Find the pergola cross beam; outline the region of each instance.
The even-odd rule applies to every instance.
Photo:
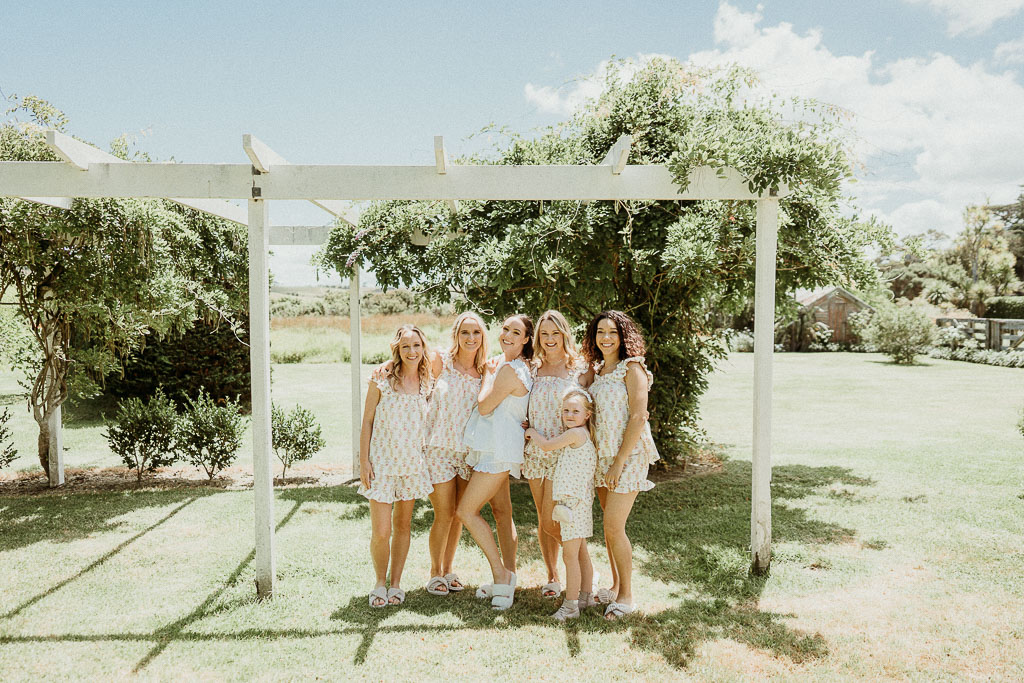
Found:
[[[620,137],[603,164],[592,166],[551,166],[449,165],[442,145],[435,144],[435,164],[419,166],[356,166],[288,164],[253,145],[249,135],[249,148],[258,151],[252,164],[173,164],[125,163],[118,159],[90,159],[76,167],[54,162],[0,162],[0,196],[29,197],[192,197],[209,200],[248,199],[250,271],[251,357],[253,384],[254,475],[256,494],[256,562],[258,595],[267,596],[274,591],[271,457],[269,429],[269,319],[267,249],[271,232],[267,218],[267,200],[307,200],[324,207],[324,202],[347,200],[438,200],[593,201],[732,200],[757,202],[755,309],[755,346],[751,553],[753,570],[764,571],[769,567],[771,535],[771,371],[778,202],[789,190],[751,192],[748,178],[732,169],[697,168],[691,171],[683,191],[664,165],[628,165],[630,142]],[[359,425],[358,268],[353,274],[353,452],[357,454]]]

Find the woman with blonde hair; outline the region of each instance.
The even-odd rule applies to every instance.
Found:
[[[360,493],[369,500],[371,523],[370,549],[377,582],[369,597],[369,606],[377,608],[402,604],[406,596],[400,585],[411,539],[411,519],[416,499],[428,496],[432,492],[423,452],[427,429],[428,397],[432,384],[432,375],[426,352],[426,339],[421,330],[413,325],[402,325],[390,343],[392,356],[389,367],[371,377],[363,414],[360,444]],[[385,587],[390,563],[390,588]]]
[[[529,425],[544,439],[553,439],[564,431],[561,413],[563,396],[567,390],[578,387],[578,378],[586,368],[566,319],[557,310],[548,310],[541,315],[535,328],[533,373],[534,386],[531,392],[528,417]],[[526,445],[522,475],[528,480],[538,519],[538,538],[547,573],[547,583],[542,589],[542,595],[547,598],[557,598],[562,592],[558,569],[558,551],[561,540],[559,526],[552,518],[553,503],[552,488],[560,450],[544,451],[536,440]],[[589,556],[584,560],[589,564]]]

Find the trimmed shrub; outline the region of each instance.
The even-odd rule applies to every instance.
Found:
[[[176,440],[178,417],[174,404],[159,387],[155,394],[145,402],[138,398],[130,397],[121,402],[116,416],[112,424],[108,425],[105,435],[112,452],[120,458],[129,470],[136,469],[137,481],[141,482],[143,472],[172,464],[179,459],[176,449]]]
[[[723,332],[727,338],[730,351],[735,352],[753,352],[754,348],[754,338],[752,332],[745,330],[740,330],[728,329]]]
[[[286,479],[287,469],[296,462],[307,460],[325,447],[326,443],[322,436],[321,428],[312,412],[298,405],[288,413],[276,406],[272,406],[272,448],[283,465],[282,480]]]
[[[1001,351],[967,348],[951,349],[944,347],[935,347],[929,350],[928,355],[934,358],[992,365],[1004,367],[1024,368],[1024,351]]]
[[[233,463],[241,446],[243,423],[240,406],[237,400],[224,400],[221,406],[203,389],[196,398],[188,398],[186,409],[180,420],[176,436],[179,451],[187,461],[206,472],[210,480],[219,472]]]
[[[876,310],[866,331],[866,341],[876,347],[878,351],[890,356],[894,362],[901,364],[912,364],[917,355],[925,353],[932,341],[935,329],[933,324],[924,312],[909,305],[880,305]]]
[[[999,297],[993,297],[986,299],[985,304],[986,308],[984,317],[989,318],[1018,319],[1024,319],[1024,296],[1003,296]]]
[[[0,468],[10,466],[16,458],[17,452],[13,445],[13,441],[6,443],[12,439],[12,434],[8,425],[11,415],[9,409],[4,408],[0,415]]]

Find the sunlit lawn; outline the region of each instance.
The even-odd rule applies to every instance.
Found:
[[[440,599],[424,593],[430,506],[418,506],[403,609],[372,610],[365,605],[371,581],[366,503],[349,486],[280,490],[276,499],[279,594],[267,603],[253,600],[251,492],[212,489],[20,496],[0,495],[0,678],[210,678],[481,679],[485,678],[616,679],[696,677],[726,680],[776,675],[788,678],[1024,678],[1020,537],[1024,512],[1024,441],[1014,427],[1024,400],[1024,371],[935,360],[911,367],[890,366],[880,355],[785,354],[775,357],[774,556],[770,578],[748,576],[751,355],[733,355],[714,377],[703,407],[703,422],[729,458],[720,472],[662,483],[639,499],[630,527],[636,554],[636,591],[645,615],[608,625],[593,614],[564,627],[546,619],[554,606],[540,597],[541,569],[527,489],[514,486],[521,543],[521,586],[514,609],[498,615],[467,593]],[[313,407],[330,431],[326,461],[348,461],[346,365],[275,365],[274,396]],[[96,427],[69,430],[69,462],[110,465]],[[467,544],[458,556],[459,572],[472,584],[486,577],[482,557]],[[598,568],[608,573],[602,544],[594,539]]]

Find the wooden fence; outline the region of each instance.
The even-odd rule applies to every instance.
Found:
[[[939,318],[935,321],[939,327],[954,327],[963,332],[966,337],[976,339],[983,349],[1000,350],[1024,350],[1024,319],[996,319],[974,318],[963,319],[955,318]]]

